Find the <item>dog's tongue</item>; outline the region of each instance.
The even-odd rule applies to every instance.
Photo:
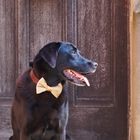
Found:
[[[81,74],[73,70],[68,70],[66,71],[72,75],[72,77],[74,77],[85,83],[87,86],[90,86],[90,84],[87,78]]]
[[[77,78],[78,78],[82,81],[86,83],[87,86],[90,86],[90,84],[87,78],[84,76],[74,71],[73,72]]]
[[[87,78],[83,76],[83,79],[87,86],[90,86],[90,84]]]

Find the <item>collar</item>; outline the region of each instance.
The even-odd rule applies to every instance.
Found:
[[[33,70],[31,70],[30,73],[30,77],[32,81],[36,84],[37,84],[39,80],[35,74]]]

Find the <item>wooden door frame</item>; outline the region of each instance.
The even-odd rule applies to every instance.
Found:
[[[139,100],[140,94],[139,96],[140,90],[140,76],[139,69],[140,71],[139,58],[140,60],[139,53],[139,47],[140,43],[139,39],[140,23],[139,25],[140,17],[140,13],[136,11],[135,6],[136,6],[135,3],[137,1],[133,0],[130,0],[130,20],[129,18],[130,26],[130,46],[130,98],[129,115],[129,140],[138,140],[140,137],[139,132],[140,126],[139,119],[140,115],[139,110],[139,106],[140,98]],[[140,10],[139,8],[138,10]]]
[[[133,123],[133,109],[132,111],[133,107],[132,102],[133,96],[132,96],[133,94],[132,93],[133,89],[132,91],[133,86],[132,81],[133,77],[132,70],[133,65],[132,62],[133,61],[132,50],[133,44],[132,40],[133,36],[132,38],[133,30],[133,0],[129,0],[129,13],[128,20],[129,26],[128,31],[129,43],[128,41],[129,47],[128,53],[129,57],[128,63],[129,65],[129,70],[128,74],[129,80],[129,93],[128,97],[129,95],[128,102],[128,127],[129,125],[128,130],[128,135],[129,135],[128,139],[130,140],[134,140],[134,136]]]

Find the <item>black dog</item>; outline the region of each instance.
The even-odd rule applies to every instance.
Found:
[[[97,63],[89,60],[81,56],[78,50],[75,46],[70,43],[66,42],[52,42],[42,48],[36,56],[32,64],[32,67],[17,79],[16,90],[15,98],[14,99],[12,109],[12,120],[13,136],[10,137],[10,140],[68,140],[70,139],[66,132],[66,127],[68,119],[68,103],[67,94],[64,89],[65,81],[67,80],[79,86],[85,86],[85,85],[89,86],[88,79],[84,75],[91,73],[94,73],[97,67]],[[44,83],[53,89],[48,89],[44,90],[40,93],[37,94],[38,90],[37,88],[39,84],[38,84],[41,78],[47,83]],[[53,94],[54,88],[55,90]]]

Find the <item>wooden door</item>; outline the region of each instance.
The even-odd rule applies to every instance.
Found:
[[[70,94],[71,102],[70,114],[69,125],[69,129],[75,139],[102,140],[127,140],[128,136],[127,130],[128,126],[127,120],[128,90],[128,65],[127,46],[128,41],[127,37],[128,33],[128,24],[127,17],[128,7],[128,2],[124,0],[115,1],[109,0],[83,0],[77,1],[73,0],[68,2],[68,19],[67,23],[68,31],[68,40],[74,41],[74,42],[86,56],[96,61],[99,65],[97,71],[93,76],[89,76],[91,83],[91,87],[72,87],[68,89],[73,94]]]
[[[0,56],[1,56],[0,63],[1,67],[0,74],[1,78],[0,91],[0,139],[6,139],[11,132],[10,125],[10,107],[12,98],[14,94],[15,77],[26,69],[28,68],[29,61],[31,61],[40,48],[45,44],[51,41],[57,41],[64,40],[72,42],[77,46],[86,57],[96,61],[99,65],[97,71],[94,75],[89,76],[91,83],[91,87],[77,87],[67,83],[67,87],[69,92],[70,109],[68,129],[74,140],[78,139],[83,140],[128,140],[128,121],[127,117],[128,97],[128,58],[128,46],[129,42],[128,38],[128,1],[124,0],[77,0],[5,0],[1,0],[0,5],[0,15],[1,17],[0,28],[2,35],[0,38],[1,47]]]

